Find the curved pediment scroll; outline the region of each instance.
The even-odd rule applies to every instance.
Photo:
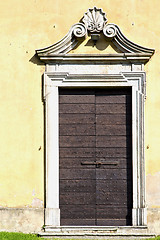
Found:
[[[136,54],[137,58],[139,58],[137,54],[142,55],[146,57],[146,62],[154,53],[154,49],[146,48],[134,43],[126,38],[117,25],[111,23],[107,24],[107,20],[106,15],[101,8],[94,7],[94,8],[88,10],[84,15],[81,23],[74,24],[70,29],[66,36],[56,43],[48,47],[42,49],[36,50],[37,55],[41,58],[40,59],[44,61],[46,59],[47,55],[48,57],[59,54],[66,54],[68,53],[77,46],[80,42],[84,40],[86,36],[91,36],[91,41],[92,39],[95,44],[99,40],[100,34],[103,34],[107,41],[111,41],[121,52],[121,53],[128,54]]]
[[[66,35],[61,40],[54,44],[48,47],[42,49],[36,50],[36,52],[38,55],[38,56],[50,54],[68,53],[71,50],[78,44],[78,38],[81,39],[87,34],[87,30],[84,24],[80,23],[76,23],[78,24],[74,24]]]
[[[116,47],[122,51],[122,52],[127,53],[146,53],[152,55],[153,55],[154,51],[153,49],[146,48],[134,43],[126,38],[123,34],[118,26],[114,24],[107,24],[103,29],[103,33],[106,38],[112,38],[112,41]]]

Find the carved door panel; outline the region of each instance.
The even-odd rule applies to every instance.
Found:
[[[132,195],[132,181],[131,158],[131,91],[123,89],[123,91],[119,89],[87,89],[60,89],[59,96],[60,147],[60,199],[61,225],[112,225],[131,225]]]

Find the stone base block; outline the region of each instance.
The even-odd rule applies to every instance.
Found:
[[[47,229],[47,226],[60,226],[60,209],[58,208],[46,208],[45,211],[45,226]]]

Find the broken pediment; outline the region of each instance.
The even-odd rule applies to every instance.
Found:
[[[70,29],[66,36],[56,43],[48,47],[42,49],[36,50],[37,54],[41,61],[47,62],[52,60],[56,60],[56,56],[70,56],[72,55],[67,53],[71,52],[72,54],[74,50],[88,38],[90,39],[86,42],[91,46],[95,45],[102,49],[108,46],[110,46],[114,49],[117,54],[110,54],[105,56],[112,60],[139,60],[143,62],[147,62],[154,53],[153,49],[146,48],[134,43],[126,38],[123,34],[120,29],[116,24],[110,23],[107,24],[107,20],[106,15],[101,8],[94,7],[93,9],[89,9],[84,15],[82,19],[79,23],[73,25]],[[105,46],[104,41],[107,41]],[[102,43],[102,46],[99,45]]]

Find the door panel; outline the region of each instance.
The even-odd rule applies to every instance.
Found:
[[[66,103],[66,104],[70,103],[70,104],[74,103],[75,104],[89,104],[89,103],[93,104],[95,103],[95,99],[94,90],[89,90],[85,89],[85,91],[78,89],[69,89],[71,90],[67,89],[68,90],[64,89],[60,89],[60,94],[59,103],[62,104]],[[74,90],[74,95],[73,93]]]
[[[125,136],[118,136],[114,135],[116,136],[111,135],[113,136],[107,135],[109,136],[105,135],[107,136],[96,136],[96,147],[102,147],[106,148],[109,147],[116,148],[120,147],[121,148],[125,147],[126,148],[129,143],[130,146],[131,142],[131,139],[127,139],[129,138]]]
[[[109,165],[107,169],[105,167],[105,169],[103,168],[102,170],[103,165],[98,168],[100,169],[96,169],[96,179],[99,180],[111,180],[109,179],[114,180],[128,180],[130,179],[131,181],[131,170],[129,173],[127,168],[117,169],[117,167],[113,168],[111,170],[110,165]]]
[[[87,181],[84,181],[84,179],[76,180],[78,179],[74,180],[66,180],[64,177],[64,180],[60,180],[61,188],[61,190],[67,192],[65,193],[70,192],[71,192],[71,191],[76,193],[78,190],[78,193],[83,192],[88,193],[86,192],[90,192],[95,193],[95,187],[94,185],[95,179],[92,179],[89,175]]]
[[[68,169],[62,168],[60,172],[60,179],[62,180],[66,180],[66,184],[67,184],[67,180],[70,179],[71,181],[74,180],[86,179],[88,182],[88,179],[94,179],[95,181],[95,167],[94,169],[91,165],[91,168],[86,169],[86,167],[83,167],[83,169],[81,169],[77,167],[73,169],[73,168]]]
[[[107,89],[107,95],[105,90],[97,91],[96,92],[97,96],[96,97],[96,104],[105,104],[103,103],[112,104],[110,103],[116,104],[116,103],[120,104],[131,103],[131,101],[130,92],[128,95],[128,89],[126,90],[119,90],[121,89],[116,90],[116,94],[115,95],[115,90],[116,89],[112,90]]]
[[[100,113],[107,114],[126,114],[126,104],[112,103],[105,104],[103,103],[104,104],[97,103],[96,106],[96,114],[102,114]],[[131,108],[130,110],[129,108],[130,111],[127,113],[131,113]]]
[[[110,179],[106,181],[107,180],[103,180],[99,179],[101,180],[97,180],[96,184],[96,188],[98,192],[107,193],[107,192],[116,193],[124,193],[131,192],[130,188],[129,190],[128,187],[128,182],[127,184],[126,180],[116,180]],[[128,197],[127,195],[126,197]]]
[[[73,204],[75,205],[70,205],[70,207],[67,206],[69,205],[63,206],[61,206],[62,214],[62,218],[67,219],[67,218],[70,219],[95,219],[95,207],[90,205],[91,204],[87,205],[85,205],[79,204],[81,205],[77,205]]]
[[[82,124],[78,125],[74,124],[71,125],[67,124],[63,124],[63,127],[60,128],[60,136],[82,136],[80,135],[85,136],[83,135],[87,136],[90,135],[90,136],[94,135],[95,137],[95,124],[94,126],[91,122],[91,124]]]
[[[79,135],[81,136],[60,136],[60,147],[91,147],[95,148],[95,136],[83,136]]]
[[[124,218],[123,220],[123,218],[119,219],[104,219],[106,218],[101,219],[97,219],[97,224],[95,225],[100,226],[126,226],[131,225],[131,221],[129,216],[129,220],[128,218]]]
[[[60,104],[59,112],[62,113],[87,113],[85,114],[95,113],[95,104],[91,104],[90,102],[90,104],[86,103],[87,104],[81,103],[76,103],[76,106],[75,103],[71,103],[73,104]]]
[[[64,226],[94,226],[95,224],[95,219],[89,218],[91,219],[82,218],[74,219],[64,218],[62,214],[61,216],[61,225]],[[65,211],[65,209],[62,209],[62,211]],[[70,212],[69,214],[71,214]]]
[[[74,205],[93,205],[94,207],[95,203],[95,199],[93,199],[93,198],[89,191],[85,193],[84,192],[80,192],[76,191],[78,192],[71,192],[61,195],[61,204],[64,205],[72,205],[73,203],[73,198],[74,200]],[[94,190],[94,195],[95,193],[95,188]]]
[[[117,207],[113,209],[113,207],[111,206],[99,205],[99,209],[98,209],[97,213],[100,218],[106,218],[106,219],[108,218],[113,219],[111,218],[116,219],[118,219],[120,215],[122,218],[123,219],[130,217],[132,216],[127,214],[129,213],[128,212],[125,206],[120,208],[117,205]]]
[[[96,161],[99,161],[99,168],[96,169],[96,205],[97,203],[96,213],[97,225],[121,225],[125,224],[126,225],[131,224],[132,202],[132,186],[131,155],[132,134],[131,129],[131,92],[116,89],[116,90],[111,89],[108,91],[100,90],[96,92],[96,152],[99,153],[99,159],[97,154],[96,155]]]
[[[109,148],[101,147],[96,147],[96,157],[98,158],[102,157],[103,158],[123,158],[127,157],[128,158],[132,156],[132,150],[131,146],[128,146],[128,148],[123,147],[122,149],[122,147],[116,148],[111,148],[113,147]]]
[[[120,171],[122,171],[122,169],[127,169],[127,175],[131,177],[132,177],[132,166],[128,160],[127,158],[117,157],[96,157],[96,162],[102,162],[107,161],[109,164],[108,165],[106,164],[101,164],[99,170],[97,171],[96,169],[96,179],[98,176],[99,178],[102,170],[102,175],[104,170],[104,176],[105,174],[107,178],[107,171],[106,173],[104,169],[112,169],[111,173],[114,169],[120,170],[118,174],[119,177],[120,175]],[[113,163],[111,164],[109,163]],[[100,175],[99,173],[100,171]]]
[[[100,124],[101,125],[97,124],[96,125],[96,131],[98,137],[99,135],[102,136],[108,135],[108,136],[110,135],[113,136],[111,135],[115,136],[113,135],[120,136],[124,136],[132,134],[130,132],[130,125],[110,125],[102,124],[104,125]]]
[[[79,170],[84,169],[84,165],[82,164],[84,161],[84,160],[88,162],[92,161],[90,160],[94,161],[95,158],[91,156],[92,157],[79,157],[81,158],[75,157],[65,157],[61,158],[60,165],[60,169],[73,169],[78,168]],[[85,165],[85,169],[90,169],[94,168],[95,170],[95,166],[93,165]]]
[[[79,147],[75,148],[67,148],[61,147],[60,150],[60,165],[61,163],[61,159],[66,157],[67,158],[94,158],[95,156],[95,148],[83,148],[81,147],[77,148]]]
[[[128,119],[127,119],[126,115],[122,114],[124,115],[119,114],[115,114],[114,119],[113,117],[110,113],[110,115],[106,114],[99,114],[101,115],[97,115],[96,118],[96,124],[111,125],[121,125],[125,124],[126,125],[128,121],[127,120],[131,120],[131,116],[129,115],[128,114]]]
[[[60,125],[63,124],[93,124],[93,123],[95,120],[95,114],[85,114],[87,113],[79,114],[71,114],[65,113],[67,114],[60,113],[59,117]]]

